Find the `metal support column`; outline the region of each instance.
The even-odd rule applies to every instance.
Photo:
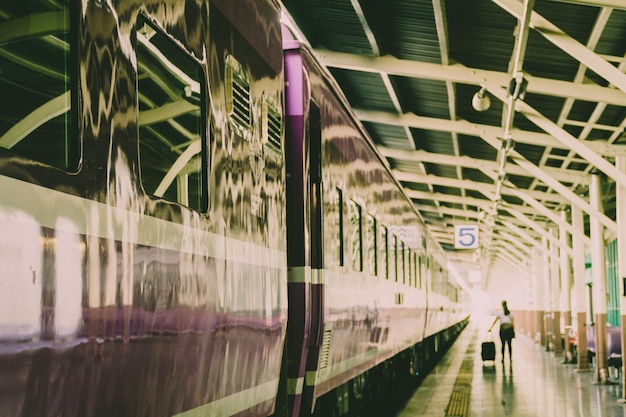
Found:
[[[624,360],[624,346],[626,346],[626,251],[626,187],[622,186],[618,184],[616,192],[616,218],[618,235],[617,238],[618,262],[618,280],[620,300],[620,304],[622,359],[622,370],[621,374],[622,380],[622,386],[626,386],[626,360]],[[616,156],[616,166],[622,172],[626,172],[626,157]],[[622,390],[622,402],[626,402],[626,390]]]
[[[570,260],[565,250],[559,250],[561,284],[560,301],[561,310],[564,324],[564,339],[565,343],[564,350],[565,362],[570,364],[573,360],[573,355],[570,337],[570,330],[572,326],[571,293],[573,286]],[[559,239],[563,247],[570,246],[569,238],[567,231],[563,228],[559,228]],[[561,213],[561,217],[564,222],[569,222],[567,211],[563,210]]]
[[[553,346],[552,318],[553,318],[552,310],[550,304],[550,298],[551,292],[550,287],[550,263],[548,242],[547,238],[543,237],[542,242],[541,273],[540,272],[541,280],[540,284],[541,294],[541,304],[543,313],[542,324],[546,351],[552,350]]]
[[[580,373],[590,371],[587,342],[587,329],[586,325],[587,307],[585,273],[584,242],[581,236],[584,235],[584,222],[582,210],[574,205],[572,205],[572,223],[574,228],[578,233],[572,237],[574,254],[573,261],[573,267],[577,321],[578,346],[577,359],[577,369]]]
[[[532,256],[529,260],[529,277],[530,281],[531,305],[529,320],[530,337],[537,343],[541,343],[541,329],[539,316],[541,308],[540,303],[538,285],[539,281],[538,264],[537,258],[538,256],[538,251],[533,248],[532,251]]]
[[[542,346],[545,346],[545,334],[543,328],[543,315],[544,315],[542,298],[542,285],[541,252],[536,246],[533,250],[533,285],[535,306],[534,315],[534,323],[535,331],[534,340]]]
[[[559,300],[560,296],[560,279],[559,266],[560,262],[558,248],[556,244],[550,242],[550,289],[549,298],[552,314],[551,330],[553,334],[553,348],[556,356],[561,356],[563,351],[562,347],[561,330],[561,309]],[[558,229],[555,227],[550,230],[551,234],[557,237]]]
[[[606,277],[605,258],[604,226],[597,220],[591,217],[590,225],[592,245],[591,252],[592,279],[593,287],[593,307],[595,315],[596,359],[596,378],[599,383],[608,383],[607,330],[606,314],[607,308]],[[591,174],[590,195],[590,204],[596,209],[601,212],[603,211],[602,198],[602,178],[598,172]]]

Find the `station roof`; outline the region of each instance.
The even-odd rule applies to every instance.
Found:
[[[561,246],[555,226],[576,234],[568,215],[575,206],[584,212],[585,242],[589,243],[589,213],[605,227],[608,240],[616,237],[616,183],[626,185],[626,175],[616,168],[616,157],[626,155],[626,1],[620,0],[282,0],[289,18],[340,86],[351,106],[423,217],[429,229],[462,275],[469,270],[479,270],[487,287],[492,277],[529,270],[534,251],[543,251],[542,240]],[[480,250],[455,249],[454,226],[479,224]],[[590,184],[595,171],[601,179],[603,208],[597,211],[590,202]]]

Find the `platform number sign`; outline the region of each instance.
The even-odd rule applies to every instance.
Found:
[[[455,239],[455,249],[476,249],[479,247],[478,234],[478,225],[455,225],[455,231],[454,235]]]

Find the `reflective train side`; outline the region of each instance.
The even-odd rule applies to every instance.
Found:
[[[331,80],[305,51],[303,56],[300,127],[294,118],[288,55],[302,50],[282,40],[279,2],[271,0],[238,3],[225,0],[67,1],[6,3],[0,7],[0,232],[0,415],[33,416],[229,416],[308,415],[314,406],[316,415],[333,415],[349,405],[346,390],[358,385],[368,396],[381,387],[369,381],[393,382],[388,366],[410,376],[427,367],[433,356],[464,324],[463,293],[446,274],[445,260]]]
[[[263,0],[239,9],[227,1],[114,1],[3,3],[0,40],[2,104],[0,138],[0,384],[0,416],[100,416],[271,415],[278,387],[287,316],[286,269],[285,178],[280,126],[273,126],[282,114],[282,53],[278,3]]]

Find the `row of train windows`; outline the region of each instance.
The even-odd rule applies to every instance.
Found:
[[[10,2],[0,6],[0,94],[12,100],[0,100],[0,148],[10,150],[11,154],[71,172],[78,171],[81,158],[81,143],[74,127],[77,119],[75,79],[71,76],[78,66],[77,60],[71,59],[70,0],[59,2]],[[203,67],[195,59],[147,20],[140,16],[135,31],[138,85],[140,170],[142,185],[148,194],[174,201],[200,211],[205,210],[207,205],[206,165],[204,145],[206,134],[205,77]],[[230,128],[246,139],[251,130],[250,83],[245,70],[232,56],[226,61],[226,102]],[[276,104],[264,98],[262,105],[263,143],[277,151],[281,148],[281,115]]]
[[[378,276],[421,289],[423,285],[421,269],[423,262],[428,262],[428,257],[422,259],[415,250],[411,248],[395,233],[389,231],[388,227],[379,224],[375,216],[368,213],[364,220],[362,205],[353,200],[347,201],[348,213],[348,222],[344,222],[343,213],[344,202],[343,191],[339,188],[335,189],[335,229],[337,233],[336,239],[338,243],[336,256],[338,265],[344,266],[345,262],[344,234],[347,230],[348,240],[348,248],[350,255],[351,268],[356,271],[367,271],[370,275]]]

